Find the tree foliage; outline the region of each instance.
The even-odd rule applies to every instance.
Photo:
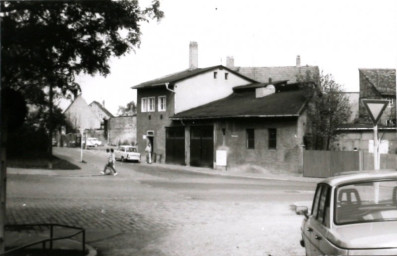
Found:
[[[340,84],[336,82],[331,74],[326,74],[322,73],[317,77],[310,73],[304,75],[298,76],[297,81],[316,81],[317,86],[313,87],[310,87],[310,99],[307,108],[307,112],[309,136],[307,136],[306,141],[309,149],[316,149],[329,150],[332,140],[335,138],[337,129],[340,125],[347,122],[351,114],[351,108],[348,97],[343,92]]]
[[[108,61],[111,56],[120,56],[139,46],[141,33],[140,29],[141,23],[153,19],[160,19],[163,15],[158,0],[153,1],[151,6],[145,9],[141,9],[137,0],[126,0],[116,1],[108,0],[86,1],[55,1],[1,1],[0,8],[2,42],[1,49],[2,62],[1,69],[1,78],[2,86],[8,86],[22,92],[29,103],[38,104],[43,104],[48,101],[46,89],[50,84],[59,95],[76,94],[80,91],[80,85],[75,82],[75,76],[81,73],[107,75],[110,71]]]
[[[133,116],[135,114],[137,109],[136,105],[134,101],[128,102],[126,106],[119,106],[117,113],[118,116]]]

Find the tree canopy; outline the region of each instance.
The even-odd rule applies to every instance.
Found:
[[[46,89],[50,84],[59,95],[76,94],[80,91],[80,85],[75,82],[75,76],[81,73],[107,75],[110,71],[108,61],[111,56],[120,56],[140,46],[141,24],[152,19],[162,19],[163,13],[160,9],[159,0],[154,0],[150,6],[144,9],[140,7],[137,0],[124,0],[118,1],[108,0],[86,1],[55,1],[4,1],[0,2],[1,33],[2,37],[1,48],[2,63],[1,68],[1,81],[3,87],[10,87],[24,94],[28,103],[37,104],[44,104],[48,93]]]
[[[308,149],[330,150],[332,139],[335,138],[337,129],[340,125],[347,122],[351,112],[351,108],[348,97],[343,93],[341,85],[336,82],[331,74],[325,74],[322,72],[318,77],[314,77],[314,75],[309,73],[302,75],[297,78],[298,81],[315,81],[316,85],[315,87],[310,87],[308,95],[310,98],[307,108],[308,125],[309,135],[306,140],[306,144],[308,144]]]
[[[132,115],[136,114],[136,105],[134,101],[130,101],[132,102],[127,103],[125,107],[123,106],[119,106],[117,113],[118,116],[134,116]]]

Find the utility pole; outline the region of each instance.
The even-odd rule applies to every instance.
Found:
[[[1,164],[0,169],[1,167],[0,174],[0,254],[4,253],[5,249],[4,239],[5,235],[5,231],[6,201],[6,179],[7,175],[6,158],[6,151],[7,129],[7,117],[3,111],[0,112],[2,113],[1,120],[1,135],[0,133],[1,139]]]

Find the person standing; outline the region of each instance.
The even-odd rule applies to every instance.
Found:
[[[148,141],[147,147],[145,149],[146,155],[146,159],[147,163],[151,164],[151,152],[152,150],[151,143]]]

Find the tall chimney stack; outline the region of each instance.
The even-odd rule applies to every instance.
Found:
[[[297,55],[296,60],[296,67],[300,67],[301,66],[301,62],[300,55]]]
[[[192,70],[198,68],[198,46],[197,42],[191,41],[189,47],[189,69]]]
[[[226,67],[233,69],[234,67],[234,58],[231,56],[227,56],[226,59]]]

